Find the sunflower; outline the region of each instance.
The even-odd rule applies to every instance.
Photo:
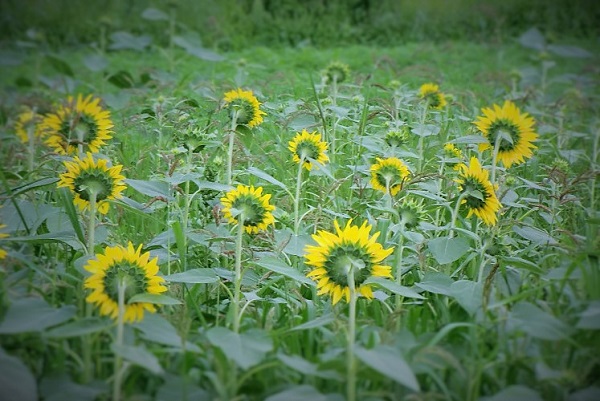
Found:
[[[38,138],[42,137],[44,132],[41,128],[40,123],[42,119],[42,116],[36,113],[32,109],[27,109],[19,114],[15,123],[15,131],[20,140],[24,144],[29,143],[30,137],[30,133],[33,133],[33,138]]]
[[[412,229],[418,226],[419,223],[423,218],[424,213],[422,205],[411,199],[412,200],[405,200],[398,206],[397,210],[399,217],[400,221],[406,229]]]
[[[327,83],[331,83],[335,81],[337,83],[341,83],[348,79],[350,75],[350,70],[347,64],[337,61],[332,61],[326,68],[323,72],[323,75]]]
[[[67,103],[59,108],[55,113],[48,114],[42,121],[42,128],[48,136],[46,144],[60,154],[77,154],[80,144],[85,152],[97,153],[100,147],[104,145],[106,140],[112,138],[111,131],[113,124],[110,118],[110,112],[100,107],[100,98],[95,98],[90,95],[85,98],[78,94],[76,102],[72,96],[68,97]]]
[[[297,163],[303,162],[303,167],[310,171],[313,168],[309,158],[315,160],[319,163],[322,164],[326,163],[329,159],[325,152],[327,149],[327,143],[321,140],[321,134],[316,132],[310,133],[303,129],[301,133],[298,133],[289,144],[288,148],[293,154],[293,160]]]
[[[441,109],[445,107],[447,103],[444,93],[441,92],[438,85],[431,83],[425,83],[420,87],[419,92],[419,96],[423,99],[428,100],[428,107],[436,109]]]
[[[384,159],[377,158],[377,163],[371,166],[371,183],[373,188],[387,193],[388,191],[394,197],[402,188],[404,181],[411,174],[407,167],[399,158],[391,157]]]
[[[108,200],[112,200],[122,197],[121,193],[126,187],[124,181],[125,177],[121,175],[122,165],[107,167],[107,159],[101,159],[95,160],[89,151],[86,157],[82,159],[75,157],[73,161],[68,161],[64,162],[67,172],[60,175],[60,179],[58,183],[58,187],[66,187],[70,189],[74,196],[74,202],[82,211],[89,209],[90,191],[95,189],[97,203],[99,212],[103,214],[107,214],[109,207]]]
[[[224,207],[223,212],[228,221],[233,224],[238,224],[239,221],[238,216],[242,216],[244,228],[247,233],[254,234],[266,229],[269,225],[274,223],[274,218],[271,212],[276,208],[269,203],[271,194],[262,195],[263,188],[261,187],[238,185],[236,189],[229,191],[225,196],[220,199]]]
[[[7,251],[1,248],[0,249],[0,260],[5,259],[6,255],[7,255]],[[0,239],[2,239],[8,237],[9,235],[5,233],[1,232],[0,233]],[[5,224],[0,224],[0,230],[3,230],[6,226]]]
[[[263,116],[267,114],[260,109],[261,104],[254,95],[252,91],[245,91],[239,88],[238,89],[227,92],[224,96],[225,105],[232,117],[235,112],[237,112],[237,124],[246,125],[253,127],[257,126],[263,122]]]
[[[124,322],[142,321],[144,314],[144,310],[154,313],[156,309],[154,305],[146,302],[128,302],[132,297],[139,294],[159,294],[168,290],[162,284],[165,280],[157,275],[158,271],[157,258],[149,260],[149,252],[141,254],[142,244],[136,250],[130,242],[126,248],[120,245],[105,248],[104,254],[96,254],[94,259],[89,260],[84,268],[93,274],[85,280],[84,287],[92,290],[91,294],[87,296],[86,301],[100,306],[100,315],[109,315],[115,320],[118,316],[118,288],[120,283],[125,284],[125,297],[124,301],[125,307]]]
[[[404,125],[400,128],[394,129],[388,131],[385,136],[385,142],[390,146],[395,147],[399,147],[407,143],[411,132],[409,125]]]
[[[497,222],[497,212],[502,206],[497,198],[492,184],[489,179],[489,175],[488,171],[482,168],[479,161],[476,157],[472,157],[468,167],[464,164],[459,165],[462,171],[460,177],[455,180],[459,185],[460,192],[465,196],[461,203],[466,205],[469,210],[468,217],[474,214],[482,220],[488,225],[495,225]]]
[[[498,158],[507,169],[513,164],[519,164],[524,162],[525,158],[530,158],[533,154],[532,150],[538,148],[531,143],[539,137],[534,131],[533,127],[535,120],[526,113],[521,113],[517,106],[513,102],[506,100],[501,108],[497,103],[491,108],[482,108],[483,116],[479,116],[474,123],[479,130],[487,139],[489,143],[481,143],[478,150],[494,149],[498,140]]]
[[[463,159],[463,154],[461,150],[451,143],[446,143],[444,146],[444,156],[449,159],[446,163],[448,166],[453,167],[454,170],[460,170],[460,163]]]
[[[311,236],[319,245],[306,245],[305,263],[315,268],[306,275],[317,282],[318,295],[330,294],[334,305],[344,296],[348,303],[350,296],[350,290],[348,286],[348,273],[350,268],[355,268],[354,277],[357,292],[372,300],[373,295],[370,285],[363,283],[371,276],[392,278],[391,267],[380,264],[388,256],[393,252],[393,248],[384,249],[377,241],[379,232],[369,237],[372,226],[365,221],[360,227],[353,225],[351,219],[343,230],[336,221],[334,221],[335,233],[322,230]]]

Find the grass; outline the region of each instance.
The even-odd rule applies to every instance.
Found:
[[[597,44],[584,39],[565,43],[589,50],[589,57],[573,58],[528,49],[511,40],[501,44],[479,44],[463,41],[409,43],[395,47],[281,48],[253,47],[225,54],[222,61],[208,61],[178,49],[151,46],[149,51],[120,50],[104,53],[82,47],[59,50],[15,48],[19,66],[2,66],[2,206],[0,213],[5,232],[0,311],[0,365],[16,378],[0,390],[3,396],[20,391],[24,400],[68,396],[84,400],[135,399],[278,400],[299,399],[418,400],[433,399],[466,400],[511,398],[566,400],[598,394],[598,305],[599,293],[597,188],[599,142]],[[101,95],[114,123],[114,137],[100,152],[115,165],[122,165],[127,186],[122,199],[112,202],[108,214],[92,220],[73,206],[70,192],[55,188],[67,158],[37,144],[33,169],[28,170],[28,148],[14,135],[14,121],[24,103],[46,114],[76,93]],[[367,220],[382,247],[395,249],[384,263],[392,267],[393,279],[373,279],[374,301],[359,297],[355,306],[318,294],[313,281],[307,278],[306,245],[316,245],[310,234],[333,230],[335,219],[343,226],[352,218],[358,226]],[[144,301],[157,304],[158,313],[146,313],[142,322],[120,324],[86,302],[85,265],[107,247],[130,242],[157,258],[168,292]],[[238,87],[253,90],[266,114],[265,122],[254,129],[236,127],[233,157],[234,183],[261,186],[273,205],[275,223],[257,235],[243,234],[223,217],[221,197],[233,188],[225,185],[231,120],[222,100],[225,92]],[[532,158],[510,168],[494,167],[491,152],[480,152],[476,144],[482,137],[472,124],[482,109],[512,99],[535,119],[539,138]],[[503,206],[495,226],[487,226],[461,206],[453,162],[466,162],[477,156],[486,170],[495,170],[496,192]],[[287,148],[294,134],[304,128],[324,134],[330,162],[301,175]],[[398,156],[411,170],[410,178],[394,198],[371,188],[370,167],[377,158]],[[416,93],[423,82],[436,82],[449,99],[447,108],[430,110]],[[352,75],[335,89],[323,81],[322,72],[333,59],[348,64]],[[405,144],[394,148],[384,141],[389,130],[402,130],[404,123],[411,128]],[[405,200],[417,203],[418,224],[409,227],[400,210]],[[451,140],[462,150],[465,159],[457,160],[443,153],[443,145]],[[294,236],[294,200],[300,176],[299,235]],[[95,234],[92,253],[85,246],[92,230]],[[362,265],[354,263],[347,275],[359,274]],[[236,277],[233,270],[240,265],[244,275]],[[240,219],[245,211],[232,210]]]

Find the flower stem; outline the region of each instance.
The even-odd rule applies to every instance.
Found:
[[[398,243],[396,250],[396,280],[398,285],[401,285],[401,270],[403,257],[404,239],[404,235],[405,225],[402,221],[400,224]],[[402,305],[402,296],[396,293],[396,311],[398,314]],[[398,323],[401,321],[398,319]]]
[[[423,164],[424,148],[423,142],[424,126],[429,105],[429,100],[426,100],[425,104],[422,111],[420,122],[420,127],[421,131],[419,136],[418,145],[418,151],[417,170],[420,174],[422,169]]]
[[[241,315],[239,317],[242,274],[241,268],[242,248],[242,242],[244,229],[243,218],[243,214],[239,214],[238,228],[235,245],[235,266],[234,289],[232,304],[233,310],[233,329],[235,333],[239,333]]]
[[[454,209],[453,209],[450,228],[449,229],[449,236],[451,239],[454,235],[454,230],[456,225],[456,221],[458,216],[459,209],[462,202],[468,195],[467,191],[466,192],[461,193],[457,200],[457,202]]]
[[[34,167],[35,145],[35,120],[36,112],[35,108],[32,112],[32,123],[28,126],[27,130],[28,144],[28,172],[32,174]]]
[[[95,237],[96,209],[97,211],[97,191],[94,189],[89,189],[89,206],[88,229],[88,238],[87,249],[88,255],[94,255]]]
[[[347,350],[347,401],[356,401],[356,366],[354,353],[356,324],[356,308],[357,298],[354,275],[354,267],[351,267],[347,274],[348,286],[350,294],[349,307]]]
[[[300,193],[302,182],[302,172],[304,160],[303,156],[298,166],[296,189],[294,201],[294,236],[298,236],[300,222],[299,217],[299,209]]]
[[[89,191],[89,200],[88,233],[87,253],[92,258],[94,254],[95,238],[96,209],[97,211],[97,190],[90,188]],[[91,351],[92,351],[91,334],[87,334],[82,338],[83,346],[83,350],[84,372],[83,370],[84,383],[88,383],[92,379],[93,373],[93,367]],[[91,317],[92,313],[91,304],[87,303],[85,305],[85,317]]]
[[[238,112],[236,109],[233,113],[229,135],[228,157],[227,172],[227,184],[232,186],[232,168],[233,150],[234,146],[235,134],[237,126],[237,120]]]
[[[492,185],[496,185],[495,184],[496,166],[500,145],[502,138],[498,137],[495,142],[493,150],[492,162],[491,173],[491,181]]]
[[[117,287],[118,295],[118,309],[117,328],[115,344],[120,348],[123,344],[124,318],[125,312],[125,298],[126,284],[124,280],[120,280]],[[118,352],[115,353],[114,367],[113,396],[113,401],[121,401],[121,386],[123,377],[122,366],[122,358]]]

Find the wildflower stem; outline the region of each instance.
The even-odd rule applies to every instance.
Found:
[[[423,108],[420,121],[420,133],[418,143],[418,150],[417,171],[420,173],[422,169],[423,163],[424,146],[423,145],[424,125],[426,118],[427,112],[429,105],[429,100],[427,99]]]
[[[88,239],[87,250],[89,255],[94,255],[95,237],[95,225],[96,221],[97,199],[97,191],[91,187],[89,190],[89,206],[88,229]]]
[[[450,228],[449,229],[449,236],[451,239],[454,235],[454,231],[456,226],[456,222],[458,215],[459,209],[462,202],[468,195],[468,192],[464,192],[462,193],[461,193],[457,200],[457,202],[454,209],[453,209]]]
[[[229,135],[228,159],[227,170],[227,184],[232,186],[232,168],[233,150],[234,146],[235,134],[237,126],[237,120],[238,112],[239,111],[235,110],[232,115],[231,124]]]
[[[403,257],[404,239],[405,224],[401,220],[400,225],[398,243],[396,250],[396,280],[398,285],[401,285],[401,270]],[[396,311],[399,315],[402,304],[402,296],[396,293]],[[398,327],[400,323],[399,316],[398,319]]]
[[[239,314],[240,308],[241,282],[242,280],[241,261],[242,255],[242,242],[244,229],[243,218],[243,214],[240,214],[238,220],[238,228],[235,245],[235,275],[234,279],[233,308],[233,329],[235,333],[239,333],[240,323],[240,318]]]
[[[35,108],[32,112],[32,123],[28,125],[27,129],[28,145],[28,169],[29,173],[33,172],[34,168],[35,144],[35,128],[36,126],[35,121],[36,111]]]
[[[492,158],[491,177],[491,181],[492,185],[495,185],[495,181],[496,169],[497,161],[500,145],[502,138],[498,137],[494,145]]]
[[[357,298],[354,275],[354,268],[352,265],[347,274],[348,286],[350,295],[349,306],[348,333],[347,344],[347,401],[356,401],[356,367],[354,353],[355,340],[356,322],[356,308]]]
[[[300,222],[299,215],[299,209],[300,193],[302,182],[302,172],[304,160],[304,155],[300,161],[298,165],[297,180],[296,185],[296,189],[294,201],[294,236],[298,236]]]
[[[118,295],[118,308],[117,327],[115,343],[117,347],[117,352],[115,352],[114,369],[113,394],[113,401],[121,401],[121,385],[123,377],[122,366],[122,358],[119,353],[120,352],[119,348],[123,346],[124,317],[125,313],[125,298],[126,284],[122,278],[118,283],[117,289]]]

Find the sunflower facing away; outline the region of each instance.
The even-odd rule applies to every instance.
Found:
[[[30,133],[32,133],[34,138],[39,138],[43,136],[43,130],[39,128],[41,128],[40,123],[42,119],[42,116],[36,113],[32,109],[27,109],[18,115],[17,119],[15,123],[15,131],[18,137],[23,144],[29,143],[30,137]]]
[[[425,83],[420,87],[419,92],[419,96],[423,99],[427,100],[429,108],[439,109],[443,109],[447,104],[445,96],[439,89],[438,85],[431,83]]]
[[[308,158],[315,160],[319,163],[323,164],[330,160],[325,153],[328,147],[327,143],[321,140],[321,134],[316,132],[310,133],[303,129],[302,132],[297,134],[289,144],[288,148],[293,154],[293,160],[297,163],[303,162],[303,167],[308,170],[311,170],[313,165]]]
[[[354,274],[355,286],[357,293],[361,294],[367,298],[372,299],[373,295],[370,285],[364,283],[370,276],[392,278],[390,266],[382,265],[383,260],[393,252],[393,248],[385,249],[376,241],[380,233],[369,236],[372,226],[365,221],[360,227],[353,225],[351,219],[343,230],[336,221],[334,221],[335,233],[322,230],[312,236],[318,245],[306,245],[305,263],[314,268],[306,276],[317,281],[318,295],[328,294],[332,296],[332,302],[334,306],[343,296],[348,303],[351,295],[348,285],[348,272],[351,267],[355,269]]]
[[[349,78],[350,74],[350,70],[347,64],[337,61],[333,61],[324,69],[323,73],[326,83],[333,83],[334,81],[337,83],[341,83],[345,81]]]
[[[479,144],[479,150],[482,151],[488,149],[494,150],[497,142],[500,140],[497,157],[507,169],[513,164],[519,164],[524,162],[525,158],[530,158],[533,154],[532,150],[538,148],[531,143],[539,137],[534,131],[533,127],[535,123],[534,119],[526,113],[521,113],[517,106],[513,102],[506,100],[501,108],[497,103],[491,108],[482,108],[483,116],[478,117],[474,124],[488,140],[488,143]]]
[[[97,194],[96,198],[98,211],[102,214],[107,214],[109,207],[108,200],[114,200],[121,197],[121,193],[126,187],[124,182],[125,178],[121,173],[122,165],[107,167],[107,159],[102,159],[94,160],[93,156],[89,151],[86,157],[82,159],[75,157],[73,161],[64,162],[67,172],[60,175],[60,179],[58,183],[58,187],[66,187],[70,189],[74,196],[74,203],[82,211],[89,209],[90,190],[95,190]]]
[[[452,143],[446,143],[444,146],[444,156],[450,160],[446,161],[447,166],[453,167],[454,170],[460,170],[460,164],[464,157],[462,151],[458,148]]]
[[[274,223],[274,217],[271,212],[276,208],[268,202],[272,196],[269,194],[262,195],[262,187],[238,185],[236,189],[229,191],[225,196],[220,199],[223,206],[223,213],[230,223],[234,224],[238,224],[240,215],[243,219],[243,223],[245,231],[250,234],[255,234],[261,231],[266,230],[269,225]]]
[[[224,96],[225,105],[232,117],[235,112],[237,112],[237,124],[246,125],[252,128],[253,127],[257,126],[263,122],[263,116],[267,114],[260,109],[261,104],[254,95],[252,91],[245,91],[239,88],[238,89],[226,92]]]
[[[460,193],[466,193],[466,197],[462,200],[462,204],[465,204],[469,210],[467,218],[474,214],[482,220],[488,225],[495,225],[497,222],[497,212],[502,206],[497,198],[492,184],[489,179],[489,175],[488,171],[482,168],[479,161],[476,157],[472,157],[468,167],[462,163],[460,166],[462,171],[458,179],[454,180],[459,184]]]
[[[394,196],[401,190],[405,180],[410,174],[408,167],[399,159],[394,157],[383,159],[377,157],[377,163],[373,164],[370,169],[371,173],[371,184],[374,189],[387,193],[389,187],[389,192],[391,196]]]
[[[158,271],[157,258],[149,260],[149,252],[141,254],[142,244],[136,250],[130,242],[127,247],[117,246],[105,248],[104,254],[96,254],[95,258],[88,261],[84,268],[93,274],[85,280],[84,287],[93,291],[85,300],[100,307],[100,315],[108,315],[115,320],[118,316],[118,287],[120,282],[125,285],[125,297],[124,301],[125,307],[124,322],[142,321],[145,310],[153,313],[157,310],[153,304],[142,302],[128,303],[132,297],[139,294],[159,294],[168,290],[162,284],[165,280],[157,275]]]

